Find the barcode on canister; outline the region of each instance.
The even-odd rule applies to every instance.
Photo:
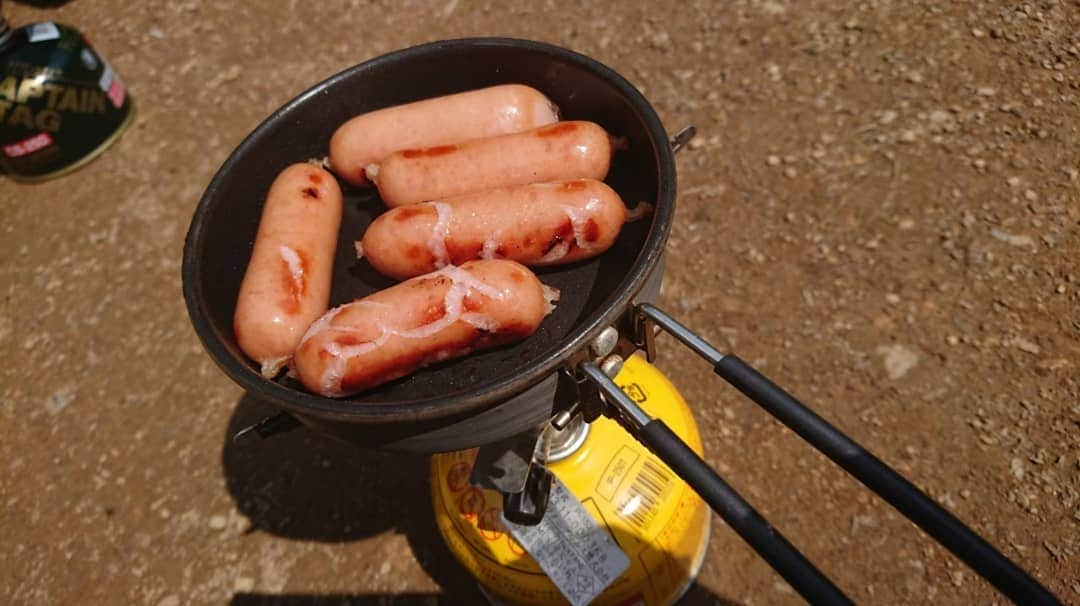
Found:
[[[650,457],[646,457],[634,480],[623,494],[617,507],[617,511],[633,525],[640,529],[646,528],[656,514],[659,507],[671,484],[671,478],[668,471]]]

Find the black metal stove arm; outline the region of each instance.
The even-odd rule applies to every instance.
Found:
[[[676,435],[662,420],[651,418],[592,362],[581,365],[581,369],[600,389],[618,414],[617,418],[630,433],[659,457],[682,479],[799,593],[811,604],[852,604],[851,600],[811,563],[781,534]]]
[[[282,411],[263,419],[259,422],[241,429],[234,434],[232,439],[233,443],[239,446],[249,445],[257,441],[290,431],[299,427],[301,423],[297,418],[286,412]]]
[[[661,310],[650,304],[640,304],[636,311],[642,318],[655,323],[712,364],[715,372],[856,478],[962,560],[1003,594],[1018,604],[1057,605],[1061,602],[1045,588],[986,541],[890,467],[735,355],[722,353]]]

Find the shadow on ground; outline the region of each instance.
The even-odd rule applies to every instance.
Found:
[[[285,538],[312,541],[337,542],[358,540],[391,530],[403,534],[419,564],[442,589],[442,593],[289,595],[237,593],[230,602],[231,606],[333,606],[471,604],[486,604],[470,576],[457,562],[445,546],[435,526],[427,482],[428,456],[366,450],[301,428],[252,444],[234,446],[231,437],[238,431],[276,412],[273,408],[247,395],[238,402],[225,435],[222,457],[227,488],[239,511],[250,521],[248,532],[262,531]],[[688,606],[736,604],[695,584],[680,603]]]

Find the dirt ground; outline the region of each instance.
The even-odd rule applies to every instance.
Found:
[[[192,211],[205,185],[236,144],[271,111],[307,87],[357,62],[419,42],[470,35],[505,35],[550,41],[594,56],[634,81],[653,103],[670,131],[694,123],[700,136],[678,159],[680,197],[661,304],[711,340],[740,353],[926,490],[1069,603],[1080,601],[1080,1],[1013,2],[540,2],[515,4],[454,0],[213,2],[77,0],[54,9],[4,3],[13,25],[51,18],[79,26],[113,64],[138,104],[135,124],[105,156],[68,177],[35,186],[0,180],[2,285],[0,396],[0,593],[14,604],[474,604],[476,596],[433,532],[422,458],[361,452],[302,431],[245,450],[231,447],[227,436],[264,412],[216,368],[196,340],[180,295],[181,248]],[[995,604],[1005,599],[899,515],[721,382],[683,349],[663,340],[660,363],[697,411],[709,461],[854,599],[875,604]],[[800,600],[738,537],[717,520],[704,569],[688,604],[790,604]]]

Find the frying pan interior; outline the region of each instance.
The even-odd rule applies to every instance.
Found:
[[[674,175],[665,132],[645,99],[616,73],[588,58],[559,48],[532,42],[502,39],[471,39],[440,42],[402,50],[351,68],[308,90],[267,119],[233,152],[208,187],[196,211],[186,242],[183,271],[185,296],[194,326],[211,355],[229,376],[252,393],[291,411],[330,420],[363,423],[428,420],[481,410],[518,393],[550,375],[569,355],[620,314],[662,251],[673,209]],[[344,400],[316,397],[291,380],[265,381],[237,347],[231,326],[235,302],[256,233],[264,198],[275,175],[290,163],[325,156],[333,130],[352,116],[378,108],[511,81],[530,85],[542,91],[561,108],[562,118],[591,120],[629,141],[629,149],[617,154],[608,181],[631,207],[642,200],[658,206],[651,218],[625,227],[613,249],[594,260],[538,272],[542,281],[561,290],[562,300],[537,333],[521,343],[447,362]],[[384,208],[375,191],[344,186],[345,208],[333,278],[332,306],[350,301],[393,284],[355,257],[353,243]]]

